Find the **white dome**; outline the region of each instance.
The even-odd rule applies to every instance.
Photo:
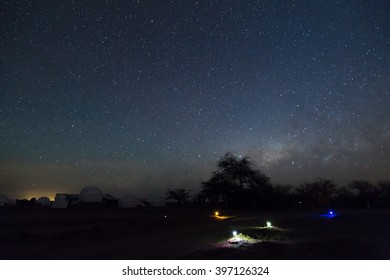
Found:
[[[89,187],[85,187],[80,193],[80,196],[79,201],[82,202],[90,202],[101,203],[103,200],[103,193],[99,188],[91,186],[87,186]]]
[[[47,197],[40,197],[37,201],[38,205],[39,203],[41,207],[49,207],[51,206],[51,202],[49,198]]]
[[[8,198],[4,195],[2,194],[0,194],[0,206],[7,206],[9,202]]]
[[[119,200],[118,205],[119,207],[128,208],[133,208],[137,207],[142,204],[141,203],[140,200],[136,197],[132,195],[128,194],[127,195],[123,195]]]

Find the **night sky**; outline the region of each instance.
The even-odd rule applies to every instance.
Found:
[[[272,182],[297,184],[320,177],[332,179],[343,185],[353,179],[381,180],[390,178],[390,1],[162,1],[89,1],[21,0],[0,2],[0,192],[15,198],[47,195],[53,198],[56,192],[78,193],[85,185],[95,185],[114,195],[129,193],[143,197],[164,194],[168,188],[189,188],[193,194],[200,190],[200,182],[209,178],[219,157],[228,151],[252,157],[258,168],[271,177]]]

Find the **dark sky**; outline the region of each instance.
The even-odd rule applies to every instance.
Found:
[[[0,191],[11,197],[52,196],[57,192],[79,192],[84,185],[95,185],[114,195],[129,193],[146,197],[165,193],[167,188],[183,187],[198,191],[202,180],[208,180],[218,158],[228,151],[252,157],[259,168],[276,183],[299,183],[320,177],[333,179],[342,184],[354,179],[381,180],[390,178],[390,6],[389,1],[168,1],[88,1],[22,0],[0,2]]]

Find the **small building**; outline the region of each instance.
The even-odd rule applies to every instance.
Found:
[[[103,202],[103,207],[108,208],[117,208],[118,206],[118,199],[115,197],[109,194],[104,194],[102,204]]]
[[[68,201],[65,193],[59,194],[58,192],[55,197],[55,199],[53,203],[52,204],[52,208],[68,208]]]
[[[76,207],[79,205],[79,195],[77,194],[65,194],[66,196],[66,198],[68,202],[68,206],[69,208]]]
[[[118,207],[118,199],[110,194],[104,194],[99,188],[91,186],[87,186],[81,190],[80,194],[75,194],[57,193],[54,201],[52,204],[52,208],[71,208],[78,207],[82,208],[97,207],[113,208]]]

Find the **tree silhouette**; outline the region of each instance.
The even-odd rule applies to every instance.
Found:
[[[377,183],[380,192],[379,197],[381,207],[386,208],[390,208],[390,181],[379,181],[378,184]]]
[[[260,171],[255,169],[255,164],[252,159],[247,156],[234,156],[231,152],[227,152],[223,157],[218,160],[217,165],[217,170],[212,173],[211,177],[208,181],[202,182],[202,194],[209,199],[211,203],[222,202],[230,206],[235,206],[242,207],[246,206],[255,207],[259,202],[260,195],[264,195],[272,189],[270,182],[270,178]]]
[[[294,192],[293,194],[294,187],[291,185],[287,185],[275,184],[272,189],[272,199],[270,203],[272,204],[272,208],[278,208],[278,209],[287,207],[292,206],[294,198]]]
[[[300,185],[296,190],[296,194],[299,200],[303,202],[307,206],[315,207],[320,206],[329,206],[331,196],[336,193],[336,189],[337,185],[331,180],[320,178],[315,181],[311,183],[306,182]]]
[[[172,200],[177,203],[180,204],[188,203],[191,196],[190,195],[190,191],[183,188],[178,188],[175,190],[168,189],[168,190],[166,194],[166,199],[168,200]]]
[[[335,206],[351,207],[354,206],[354,202],[356,201],[356,196],[349,187],[345,186],[341,186],[336,189],[335,194],[334,202]]]
[[[379,195],[379,191],[377,187],[375,185],[368,181],[362,180],[353,180],[349,185],[350,188],[357,191],[358,193],[358,202],[359,206],[365,206],[370,209],[373,205],[373,203],[377,202]]]

